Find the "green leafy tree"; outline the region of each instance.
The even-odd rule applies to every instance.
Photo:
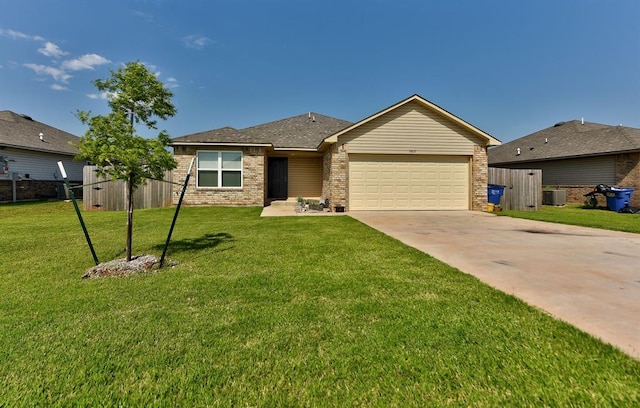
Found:
[[[77,111],[78,118],[89,128],[81,138],[78,145],[79,153],[77,159],[90,161],[98,167],[98,175],[114,180],[124,180],[127,184],[127,227],[126,260],[130,261],[132,256],[133,198],[135,190],[149,179],[162,179],[165,171],[176,168],[176,163],[172,155],[165,149],[170,140],[168,134],[162,130],[156,138],[146,138],[136,134],[136,125],[143,125],[148,129],[157,129],[156,117],[164,120],[175,115],[177,111],[171,101],[172,94],[143,63],[137,61],[128,63],[115,71],[111,70],[111,78],[93,81],[94,85],[107,96],[111,114],[93,116],[90,111]]]

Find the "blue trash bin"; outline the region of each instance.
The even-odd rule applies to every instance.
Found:
[[[499,205],[500,201],[500,199],[504,193],[504,190],[505,186],[492,184],[488,184],[488,202],[493,204],[495,205]]]
[[[607,207],[612,211],[619,212],[623,208],[630,206],[631,201],[631,197],[634,191],[634,188],[625,188],[611,187],[606,191],[605,196],[606,194]]]

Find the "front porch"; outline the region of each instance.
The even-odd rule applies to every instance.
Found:
[[[299,211],[296,209],[297,203],[297,199],[287,199],[285,200],[272,200],[262,209],[261,217],[271,217],[294,216],[327,216],[344,215],[347,214],[343,212],[339,213],[334,211],[315,211],[311,210],[307,211]]]
[[[294,206],[298,197],[318,200],[323,199],[323,154],[315,152],[286,152],[274,151],[267,153],[266,161],[265,198],[265,205],[278,201],[291,202]]]

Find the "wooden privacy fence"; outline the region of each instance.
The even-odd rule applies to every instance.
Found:
[[[488,184],[505,185],[504,194],[500,202],[504,210],[534,211],[539,209],[542,204],[542,170],[538,169],[519,169],[495,168],[489,167]]]
[[[110,181],[97,184],[93,184],[106,180],[103,178],[99,178],[96,173],[97,166],[85,166],[83,169],[83,209],[86,211],[96,210],[109,211],[121,211],[127,209],[127,202],[126,195],[127,193],[126,182],[122,181]],[[134,209],[164,207],[172,205],[172,184],[165,182],[153,180],[148,180],[147,183],[139,187],[134,194]],[[172,181],[172,171],[166,171],[164,178],[165,181]]]

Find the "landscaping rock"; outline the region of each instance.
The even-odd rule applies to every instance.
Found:
[[[89,269],[82,277],[84,279],[91,278],[115,276],[125,276],[152,270],[159,265],[160,259],[152,255],[141,255],[132,258],[131,262],[127,262],[125,258],[102,263]]]

